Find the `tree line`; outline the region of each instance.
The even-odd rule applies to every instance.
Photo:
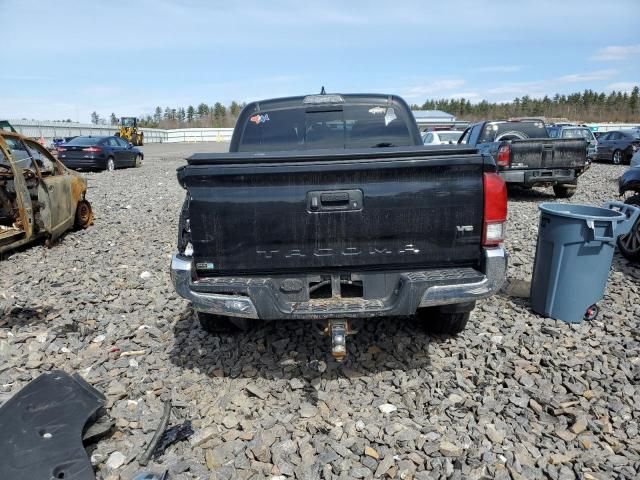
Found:
[[[186,107],[156,107],[153,114],[138,116],[138,125],[142,127],[157,128],[169,128],[211,127],[220,128],[234,126],[239,114],[247,103],[232,101],[230,105],[226,106],[220,102],[210,105],[202,103],[196,106],[190,105]],[[91,115],[91,123],[105,125],[109,124],[115,126],[119,125],[120,119],[115,113],[111,113],[108,119],[102,118],[95,110]]]
[[[219,101],[210,106],[206,103],[201,103],[196,106],[190,105],[187,107],[166,107],[163,109],[158,106],[155,110],[153,115],[147,115],[141,119],[141,126],[161,128],[200,127],[213,127],[217,128],[230,127],[234,126],[239,114],[246,104],[232,101],[230,105],[226,106]]]
[[[640,90],[637,85],[630,92],[614,91],[607,93],[594,91],[590,89],[570,94],[556,94],[552,97],[533,98],[527,95],[515,98],[512,102],[496,103],[485,100],[475,103],[466,98],[452,99],[428,99],[422,105],[414,104],[410,106],[414,110],[440,110],[455,115],[458,119],[472,121],[486,119],[494,119],[529,116],[538,116],[550,118],[564,118],[578,122],[640,122]],[[240,112],[246,103],[233,101],[228,107],[220,102],[209,105],[203,102],[196,106],[180,107],[156,107],[154,113],[139,117],[139,125],[143,127],[162,128],[215,127],[233,127]],[[118,125],[119,120],[114,112],[107,121],[94,112],[91,115],[91,123]]]
[[[468,99],[429,99],[421,105],[413,104],[411,108],[417,110],[441,110],[451,114],[462,120],[476,120],[531,116],[541,116],[549,118],[564,118],[578,122],[640,122],[639,86],[635,86],[630,92],[613,91],[608,94],[603,92],[599,93],[589,89],[567,95],[556,94],[552,97],[532,98],[527,95],[515,98],[512,102],[499,103],[484,101],[473,103]]]

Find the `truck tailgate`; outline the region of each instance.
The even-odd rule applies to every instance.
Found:
[[[478,154],[439,155],[437,150],[420,149],[397,156],[382,156],[371,148],[365,155],[346,155],[306,158],[288,158],[273,162],[273,156],[258,164],[255,157],[231,160],[221,155],[219,161],[195,162],[179,169],[179,179],[188,192],[193,255],[200,275],[352,269],[398,268],[403,270],[429,267],[478,264],[481,253],[481,237],[483,214],[483,184],[484,158]]]
[[[527,140],[515,140],[510,142],[511,155],[510,162],[512,167],[528,168],[570,168],[583,167],[586,161],[587,142],[580,139],[531,139]]]

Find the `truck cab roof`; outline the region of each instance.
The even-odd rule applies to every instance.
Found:
[[[253,111],[257,112],[267,110],[272,110],[285,108],[308,107],[327,105],[362,104],[368,104],[372,103],[381,104],[386,103],[390,105],[394,102],[401,102],[406,104],[401,97],[393,95],[372,93],[368,94],[362,93],[353,94],[335,93],[326,93],[322,94],[312,94],[301,96],[282,97],[251,102],[245,106],[245,110]]]

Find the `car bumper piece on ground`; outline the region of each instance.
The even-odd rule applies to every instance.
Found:
[[[171,278],[178,294],[191,302],[196,311],[222,315],[268,320],[281,319],[322,319],[348,316],[358,318],[378,316],[399,316],[415,314],[416,308],[470,302],[491,296],[500,289],[506,277],[507,255],[502,247],[484,248],[481,271],[468,267],[464,267],[393,273],[387,274],[396,282],[385,297],[372,299],[335,297],[293,302],[282,293],[281,278],[263,277],[206,277],[194,279],[193,258],[178,254],[173,255],[171,265]]]

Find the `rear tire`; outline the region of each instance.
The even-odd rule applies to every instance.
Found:
[[[576,190],[576,185],[559,184],[553,186],[554,193],[557,198],[565,199],[570,198],[575,194]]]
[[[613,164],[617,165],[621,165],[623,162],[623,156],[621,151],[619,150],[615,150],[613,154],[612,159]]]
[[[428,332],[433,334],[448,335],[455,336],[465,329],[469,319],[471,311],[476,304],[472,303],[470,309],[466,305],[455,305],[418,309],[416,316]]]
[[[108,171],[114,171],[115,169],[115,162],[113,157],[109,157],[107,160],[106,169]]]
[[[617,244],[621,254],[629,260],[639,262],[640,260],[640,219],[636,221],[629,234],[618,237]],[[640,207],[640,194],[631,197],[626,200],[625,203]]]
[[[226,333],[235,333],[239,331],[245,331],[249,330],[253,323],[252,319],[231,317],[220,315],[201,312],[196,312],[197,317],[203,330],[209,333],[215,334]]]

